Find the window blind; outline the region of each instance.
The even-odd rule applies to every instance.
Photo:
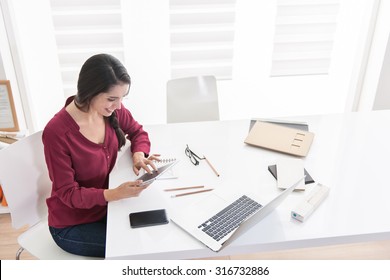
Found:
[[[78,74],[82,65],[86,59],[95,54],[100,53],[110,53],[123,61],[124,56],[120,0],[50,0],[58,54],[61,71],[65,97],[76,93]]]
[[[327,74],[330,66],[332,49],[335,36],[340,0],[277,0],[277,9],[273,51],[271,72],[271,76],[300,75]]]
[[[232,73],[233,46],[234,38],[235,6],[236,0],[170,0],[170,11],[171,77],[175,78],[200,75],[214,75],[218,79],[231,79]]]

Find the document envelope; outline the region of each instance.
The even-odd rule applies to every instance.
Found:
[[[303,157],[307,155],[315,135],[311,132],[291,128],[275,124],[259,121],[257,121],[252,128],[244,142],[250,145],[256,146],[273,150],[285,153]]]

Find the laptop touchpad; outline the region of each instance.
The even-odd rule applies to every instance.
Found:
[[[201,200],[203,201],[200,203],[203,211],[204,209],[209,215],[218,213],[220,209],[221,211],[226,205],[226,200],[219,196],[215,194],[211,194]]]

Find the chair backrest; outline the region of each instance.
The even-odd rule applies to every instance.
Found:
[[[180,122],[203,121],[219,120],[219,115],[218,96],[216,80],[214,76],[196,76],[192,77],[182,78],[169,80],[167,83],[167,122],[170,123]]]
[[[42,138],[42,130],[24,138],[1,150],[0,151],[0,180],[8,205],[11,215],[13,227],[18,229],[26,224],[30,226],[34,225],[47,216],[47,212],[46,199],[49,195],[51,191],[51,182],[49,178],[44,156]]]

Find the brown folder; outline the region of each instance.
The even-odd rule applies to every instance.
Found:
[[[260,147],[285,153],[303,157],[307,155],[308,153],[314,137],[314,133],[306,131],[291,128],[280,125],[259,121],[257,121],[252,128],[244,142],[250,145]]]

